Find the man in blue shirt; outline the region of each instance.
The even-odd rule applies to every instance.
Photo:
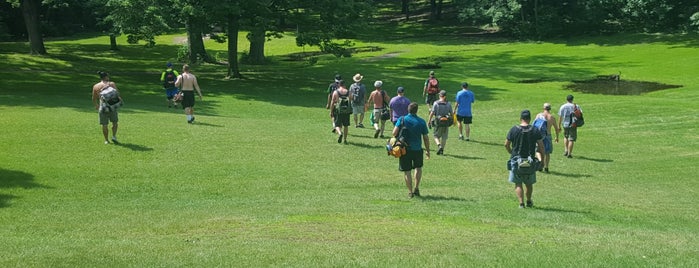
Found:
[[[472,122],[472,104],[475,100],[475,96],[473,92],[469,90],[469,86],[467,82],[462,82],[462,90],[459,91],[456,96],[456,103],[455,107],[460,136],[459,134],[459,140],[464,140],[463,129],[463,124],[465,124],[466,132],[465,140],[468,141],[470,140],[470,125]]]
[[[406,154],[399,158],[399,170],[404,172],[404,177],[406,185],[409,190],[408,195],[410,199],[414,196],[420,196],[419,187],[422,175],[423,154],[422,144],[424,141],[427,159],[430,159],[430,145],[428,135],[428,129],[425,120],[417,116],[418,106],[417,102],[411,102],[408,107],[409,114],[398,119],[392,133],[397,139],[401,128],[405,125],[404,135],[408,144],[406,150]],[[415,188],[412,187],[412,181],[411,170],[415,168]]]

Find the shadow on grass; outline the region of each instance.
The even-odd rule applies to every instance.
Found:
[[[445,153],[443,156],[449,157],[466,160],[485,160],[485,158],[477,157],[472,157],[463,155],[449,154]],[[432,155],[432,159],[436,158],[433,156]],[[436,152],[435,155],[436,156]]]
[[[155,149],[141,145],[129,143],[120,142],[113,144],[116,146],[123,147],[131,150],[134,151],[144,152],[148,151],[152,151]]]
[[[613,162],[613,160],[609,159],[600,159],[590,158],[582,156],[575,156],[575,158],[583,160],[592,161],[594,162],[607,163]]]
[[[466,142],[467,143],[474,143],[486,145],[491,146],[504,147],[504,141],[503,143],[499,143],[483,141],[475,140],[472,139]]]
[[[455,197],[448,197],[437,195],[422,195],[418,197],[413,197],[420,200],[429,201],[455,201],[466,202],[470,200],[468,200],[463,198]]]
[[[362,143],[360,143],[349,141],[348,140],[347,144],[350,145],[358,147],[370,149],[385,148],[385,146],[379,145],[373,145]]]
[[[209,127],[224,127],[223,125],[213,124],[199,121],[195,121],[193,124],[193,125],[197,125]]]
[[[550,171],[550,173],[548,174],[559,176],[571,178],[589,178],[593,177],[592,175],[588,174],[578,174],[566,173],[554,171]]]
[[[16,198],[16,196],[1,194],[0,195],[0,208],[8,207],[9,205],[9,201],[12,199]]]
[[[586,214],[590,214],[590,212],[589,211],[585,211],[568,209],[561,208],[549,207],[536,205],[529,209],[543,210],[541,211],[553,212],[572,213]]]
[[[49,188],[33,181],[34,177],[33,175],[22,171],[9,170],[0,168],[0,188],[22,188],[26,189],[39,188]],[[12,199],[17,198],[17,196],[10,195],[0,194],[0,208],[9,206],[9,201]]]

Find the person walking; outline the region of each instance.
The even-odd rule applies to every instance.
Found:
[[[395,127],[396,122],[399,118],[408,114],[408,107],[411,102],[408,98],[404,96],[405,92],[404,87],[400,86],[397,89],[397,96],[393,97],[389,102],[389,106],[392,116],[391,121]]]
[[[429,113],[432,109],[431,105],[438,99],[437,95],[440,91],[438,79],[435,76],[435,72],[430,70],[429,75],[424,84],[423,91],[423,96],[425,100]]]
[[[202,96],[201,90],[198,84],[197,77],[191,73],[190,66],[186,64],[183,67],[183,73],[179,75],[175,83],[176,87],[180,88],[184,95],[183,94],[182,106],[185,112],[187,122],[191,124],[195,121],[194,110],[195,101],[194,90],[196,89],[197,93],[201,102]]]
[[[391,98],[385,92],[382,88],[383,83],[379,80],[374,83],[375,90],[370,93],[369,100],[366,105],[373,105],[373,115],[374,121],[373,125],[375,130],[374,139],[379,137],[384,138],[384,134],[385,122],[390,118],[382,117],[383,113],[389,109],[388,104]]]
[[[177,108],[177,102],[174,101],[174,97],[179,90],[175,85],[176,80],[180,73],[172,69],[172,63],[168,62],[166,65],[167,69],[162,72],[160,80],[163,84],[163,86],[166,92],[166,97],[168,105],[168,108],[174,107]]]
[[[434,139],[438,148],[437,155],[443,155],[444,150],[448,137],[449,131],[449,127],[453,124],[452,111],[452,106],[446,99],[447,92],[445,90],[441,90],[439,94],[439,99],[433,103],[428,122],[432,123],[434,130]]]
[[[110,77],[108,73],[100,71],[98,73],[101,81],[93,85],[92,92],[92,101],[95,108],[98,112],[99,118],[99,122],[102,127],[102,131],[104,139],[104,144],[109,144],[109,122],[112,122],[112,136],[111,140],[113,143],[118,144],[117,135],[119,118],[117,109],[123,102],[116,85],[113,81],[110,81]]]
[[[354,83],[350,87],[350,91],[352,95],[352,113],[354,118],[355,128],[364,128],[363,122],[365,113],[366,99],[366,90],[365,85],[360,81],[364,78],[361,74],[357,73],[353,78]]]
[[[399,157],[399,171],[403,172],[406,186],[409,190],[408,197],[420,196],[420,192],[419,188],[422,177],[422,169],[424,162],[424,154],[426,155],[426,159],[430,160],[430,145],[428,135],[428,129],[425,121],[417,115],[419,105],[415,101],[408,105],[409,114],[400,118],[397,122],[392,132],[393,137],[398,138],[402,128],[405,127],[404,131],[405,139],[408,144],[405,155]],[[413,189],[413,174],[410,173],[414,169],[415,184]],[[422,144],[425,143],[425,149],[423,152]]]
[[[338,87],[338,84],[340,80],[342,80],[341,76],[339,74],[335,74],[334,82],[329,84],[327,91],[328,95],[327,98],[326,109],[331,109],[331,103],[333,94]],[[333,118],[331,114],[332,127],[332,131],[334,134],[336,130],[335,125],[335,121],[334,116]]]
[[[507,134],[505,143],[505,147],[510,156],[508,161],[509,177],[509,182],[515,183],[515,192],[518,199],[520,208],[524,208],[524,204],[522,184],[526,185],[526,207],[533,207],[532,195],[533,191],[533,184],[536,183],[536,172],[530,175],[518,175],[516,171],[519,168],[517,159],[532,159],[536,158],[536,153],[538,148],[539,153],[543,153],[543,148],[542,136],[538,129],[530,125],[531,118],[531,114],[529,110],[523,110],[520,115],[520,124],[512,127]]]
[[[475,101],[475,94],[469,89],[469,85],[467,82],[463,82],[461,86],[461,90],[456,94],[456,102],[455,107],[457,119],[457,123],[459,128],[459,140],[463,140],[470,141],[470,126],[472,123],[472,105]],[[464,127],[466,134],[464,138],[463,132]]]
[[[542,112],[536,115],[535,119],[533,123],[534,127],[538,128],[542,135],[543,136],[544,154],[539,157],[541,160],[542,165],[540,169],[549,174],[549,168],[550,156],[553,151],[553,142],[551,129],[554,128],[556,135],[555,142],[558,143],[559,139],[560,128],[555,117],[550,113],[551,107],[551,103],[544,103]]]
[[[577,128],[573,124],[574,110],[575,112],[576,107],[582,111],[577,105],[573,103],[574,98],[573,95],[568,95],[566,98],[567,102],[562,105],[561,106],[558,113],[559,117],[558,127],[560,130],[562,126],[564,134],[564,143],[565,149],[564,156],[568,158],[572,158],[572,154],[575,143],[577,139]]]
[[[351,104],[353,96],[351,95],[349,90],[345,87],[344,83],[341,79],[338,83],[338,87],[333,94],[331,101],[331,106],[334,109],[331,109],[330,116],[335,119],[334,123],[338,137],[337,143],[341,143],[344,138],[344,143],[347,144],[348,127],[350,123],[350,116],[352,113],[352,109]]]

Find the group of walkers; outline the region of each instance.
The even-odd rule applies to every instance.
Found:
[[[195,88],[200,101],[202,98],[202,94],[196,76],[192,73],[189,65],[183,65],[181,74],[172,69],[172,64],[168,62],[166,70],[162,72],[160,79],[166,92],[168,107],[177,107],[180,102],[184,112],[188,123],[192,124],[194,121]],[[116,135],[118,130],[118,108],[123,105],[123,100],[120,95],[115,82],[111,81],[108,72],[98,72],[101,81],[93,85],[92,90],[92,101],[95,108],[98,112],[100,126],[101,124],[105,144],[110,144],[109,133],[109,122],[112,123],[112,133],[111,142],[115,144],[119,143]]]
[[[433,129],[433,137],[437,148],[436,155],[443,155],[449,135],[449,129],[454,123],[458,124],[459,140],[470,141],[471,125],[473,120],[472,105],[475,101],[475,94],[470,90],[468,82],[463,82],[460,89],[456,94],[454,107],[447,99],[447,91],[440,89],[435,73],[431,71],[423,86],[423,96],[428,109],[427,122],[418,115],[418,104],[409,100],[405,95],[405,88],[401,86],[397,87],[396,96],[392,98],[382,89],[383,82],[378,80],[373,83],[374,89],[368,96],[360,73],[353,76],[354,83],[347,88],[340,75],[335,75],[335,81],[328,86],[328,100],[326,107],[330,112],[333,126],[332,131],[338,135],[337,142],[346,144],[351,115],[354,115],[354,124],[356,128],[364,128],[363,122],[365,111],[371,111],[370,121],[374,129],[374,138],[384,138],[385,121],[390,120],[393,124],[392,137],[404,136],[406,144],[405,153],[399,157],[399,171],[403,172],[409,197],[420,196],[419,186],[421,181],[424,159],[430,159],[430,148],[429,129]],[[537,171],[549,173],[550,156],[553,151],[553,142],[558,143],[560,132],[564,133],[565,157],[572,158],[573,146],[577,138],[577,129],[574,123],[574,113],[581,108],[573,102],[573,95],[568,95],[566,103],[561,106],[558,113],[560,121],[551,113],[551,103],[544,103],[542,111],[535,116],[533,122],[530,110],[523,110],[520,114],[520,123],[512,127],[507,134],[504,146],[510,155],[507,164],[509,172],[509,181],[514,184],[520,208],[533,207],[532,194]],[[523,169],[534,168],[534,173],[524,175]],[[341,108],[349,105],[352,108]],[[554,139],[552,129],[555,133]]]

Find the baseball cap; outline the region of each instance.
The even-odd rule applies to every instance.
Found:
[[[434,76],[435,74],[435,72],[434,71],[430,71],[429,74],[430,76]]]
[[[335,78],[336,83],[337,82],[340,80],[342,80],[342,79],[341,75],[337,74],[336,73],[334,80]]]
[[[568,95],[566,99],[569,101],[572,101],[574,99],[573,95]]]
[[[166,66],[168,67],[172,67],[172,63],[171,62],[167,62]]]
[[[531,115],[530,111],[525,109],[521,112],[520,119],[523,119],[527,120],[531,119]]]
[[[382,84],[382,81],[379,80],[375,81],[374,86],[374,87],[378,88],[382,86],[383,82]]]
[[[551,108],[551,104],[549,103],[544,103],[543,108],[546,110],[550,110]]]
[[[403,93],[405,91],[404,87],[398,87],[397,90],[398,93]]]
[[[466,82],[464,82],[460,85],[464,88],[468,87],[469,84]]]
[[[445,90],[441,90],[439,93],[440,96],[446,96],[447,92]]]

